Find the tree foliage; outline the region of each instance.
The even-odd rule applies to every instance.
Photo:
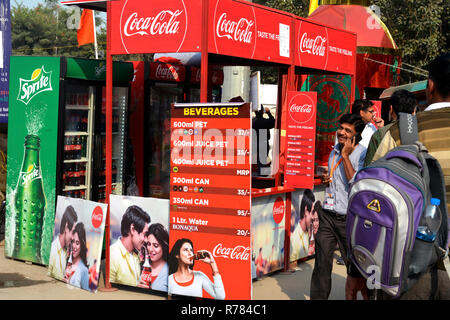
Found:
[[[59,6],[58,0],[46,0],[44,4],[40,4],[34,8],[25,7],[22,3],[15,3],[11,9],[11,24],[12,30],[11,34],[13,54],[18,55],[63,56],[95,58],[94,44],[88,44],[78,48],[77,35],[77,31],[80,15],[80,11],[73,8]],[[100,31],[97,28],[97,41],[101,50],[106,42],[106,31],[103,27]],[[96,24],[99,25],[103,23],[102,18],[96,18]]]
[[[380,8],[381,14],[381,18],[386,25],[400,50],[404,68],[414,72],[414,67],[419,68],[425,68],[433,58],[441,53],[450,51],[450,1],[446,0],[372,0],[371,4],[376,5]],[[254,2],[295,14],[302,17],[307,17],[309,6],[309,0],[255,0]],[[424,80],[424,76],[403,70],[400,73],[402,83]]]
[[[254,0],[253,2],[283,11],[291,13],[301,17],[305,17],[308,15],[309,5],[309,0]]]
[[[412,69],[410,66],[414,66],[420,68],[425,68],[433,58],[442,53],[449,51],[449,43],[450,39],[449,28],[449,23],[450,19],[449,10],[450,6],[449,1],[443,0],[374,0],[372,3],[380,7],[381,14],[381,18],[390,31],[397,45],[401,50],[402,59],[405,68]],[[413,81],[424,80],[424,77],[413,73],[401,71],[402,83]]]

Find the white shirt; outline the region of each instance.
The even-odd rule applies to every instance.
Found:
[[[425,111],[429,111],[443,108],[448,107],[450,107],[450,102],[440,102],[438,103],[434,103],[429,105],[428,107],[423,110]]]
[[[358,143],[360,144],[366,148],[368,147],[371,137],[377,130],[377,128],[370,122],[368,123],[367,123],[362,133],[361,132],[362,140]]]
[[[169,294],[176,294],[188,296],[199,297],[203,297],[203,289],[215,299],[221,300],[225,299],[225,292],[222,280],[220,274],[216,274],[213,278],[215,282],[211,282],[209,278],[201,271],[193,271],[194,278],[192,283],[188,286],[181,286],[177,284],[174,278],[174,274],[170,274],[168,281],[168,290]]]

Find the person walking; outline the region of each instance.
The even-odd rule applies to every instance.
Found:
[[[333,254],[338,242],[341,254],[347,264],[346,214],[347,213],[348,197],[349,188],[356,172],[362,167],[366,152],[366,148],[358,143],[357,139],[365,128],[365,124],[360,115],[354,114],[345,114],[339,120],[339,127],[337,131],[337,143],[330,154],[328,164],[328,169],[322,176],[322,182],[328,186],[325,191],[325,199],[322,206],[318,231],[315,238],[315,252],[316,256],[311,281],[310,296],[312,300],[324,300],[328,299],[331,289],[331,276],[333,264]]]
[[[450,144],[450,53],[444,53],[433,60],[428,67],[429,75],[427,82],[426,94],[428,105],[424,112],[420,112],[416,115],[418,126],[419,141],[426,147],[429,153],[439,161],[444,175],[446,186],[446,200],[448,212],[450,212],[450,160],[448,156],[448,152]],[[449,259],[448,255],[442,260],[438,261],[436,273],[429,271],[422,275],[415,284],[406,292],[397,299],[404,300],[450,300],[450,280],[444,264],[445,259]],[[397,120],[389,129],[390,135],[390,140],[389,147],[378,148],[376,153],[377,157],[383,157],[386,153],[401,144],[399,134],[393,134],[399,131]],[[355,292],[365,281],[358,277],[351,277],[347,277],[346,290],[346,297],[354,297]],[[379,290],[370,293],[372,299],[384,300],[388,300],[393,298]],[[357,268],[350,267],[351,272]],[[382,142],[386,139],[386,135]]]
[[[450,157],[449,153],[450,145],[450,51],[435,58],[429,66],[429,77],[426,90],[427,101],[429,104],[425,111],[417,114],[419,137],[420,141],[427,147],[429,153],[439,161],[443,171],[446,183],[446,199],[448,211],[450,214]]]

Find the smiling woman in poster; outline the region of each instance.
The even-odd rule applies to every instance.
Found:
[[[73,232],[72,243],[72,253],[67,264],[64,281],[72,285],[86,290],[90,290],[89,285],[89,273],[87,265],[87,254],[86,237],[86,233],[83,222],[79,222],[75,227]],[[70,258],[72,258],[72,263],[70,263]]]
[[[169,294],[175,294],[188,296],[203,297],[203,289],[215,299],[225,299],[225,292],[221,276],[216,263],[211,253],[205,250],[198,251],[197,254],[203,254],[197,260],[210,265],[214,282],[211,281],[203,272],[193,270],[194,262],[194,249],[192,241],[188,239],[178,239],[172,248],[169,257],[169,274],[168,284]]]

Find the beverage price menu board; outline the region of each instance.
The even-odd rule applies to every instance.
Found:
[[[285,186],[300,188],[304,188],[313,189],[314,181],[315,140],[316,132],[317,92],[288,92],[288,104],[286,138],[286,157],[285,180]]]
[[[195,293],[191,286],[182,285],[177,282],[176,273],[169,280],[169,294],[176,294],[221,299],[251,299],[251,258],[250,233],[251,187],[251,120],[249,103],[198,103],[194,104],[176,104],[172,105],[171,130],[170,221],[170,251],[178,251],[178,244],[183,246],[183,241],[188,242],[189,252],[188,259],[191,259],[194,277],[200,277],[199,272],[206,276],[211,289]],[[169,261],[169,268],[175,270],[180,269],[184,262],[180,259]]]

